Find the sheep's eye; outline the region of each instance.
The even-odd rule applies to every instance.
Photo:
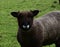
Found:
[[[22,18],[23,18],[23,16],[19,16]]]
[[[29,18],[33,18],[33,16],[28,16]]]
[[[18,16],[21,18],[23,18],[23,15]]]

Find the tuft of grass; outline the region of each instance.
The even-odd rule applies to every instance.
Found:
[[[37,17],[41,16],[51,11],[53,11],[60,10],[60,7],[57,0],[0,0],[0,47],[21,47],[17,41],[16,37],[18,28],[17,22],[16,18],[12,17],[10,13],[13,11],[20,11],[24,10],[22,11],[27,10],[33,10],[37,9],[41,11],[38,15],[39,16],[35,16]],[[55,47],[54,43],[53,45],[50,46],[51,47]],[[55,4],[52,2],[57,1],[57,3]],[[56,7],[51,7],[52,5]],[[48,47],[49,47],[49,46],[45,46]]]

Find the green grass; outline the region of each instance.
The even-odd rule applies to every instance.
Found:
[[[0,47],[20,47],[20,46],[16,39],[17,29],[18,29],[17,22],[16,18],[12,17],[10,13],[13,11],[17,11],[20,10],[18,11],[27,10],[33,10],[37,9],[41,11],[38,15],[37,17],[40,16],[44,15],[44,14],[49,12],[52,11],[60,10],[60,5],[58,3],[54,4],[53,1],[57,1],[58,2],[57,0],[0,0]],[[51,44],[50,47],[54,47],[56,45],[53,44],[52,46]],[[53,5],[56,7],[54,8],[50,7]],[[45,46],[48,47],[49,47],[49,46]]]

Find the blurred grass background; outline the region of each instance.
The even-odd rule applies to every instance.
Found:
[[[17,22],[16,18],[12,17],[10,13],[13,11],[20,11],[24,10],[22,11],[27,10],[36,10],[37,9],[41,11],[38,15],[37,17],[41,16],[51,11],[53,11],[60,10],[60,4],[59,6],[58,1],[59,0],[0,0],[0,47],[20,47],[20,46],[16,39],[17,29],[18,29]],[[55,47],[54,43],[52,46],[51,44],[50,47]],[[57,2],[57,3],[52,3],[55,1]],[[49,47],[50,46],[45,46],[45,47]]]

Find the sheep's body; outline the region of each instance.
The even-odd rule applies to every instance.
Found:
[[[57,39],[60,39],[60,12],[52,12],[50,13],[45,15],[40,18],[36,19],[35,23],[37,23],[34,25],[39,25],[37,27],[42,29],[39,30],[41,30],[43,37],[43,43],[41,44],[45,45],[55,43],[59,40]],[[39,32],[39,31],[38,30],[38,32]]]
[[[41,17],[36,19],[34,19],[32,27],[28,31],[25,31],[21,29],[20,24],[21,24],[21,21],[19,21],[21,19],[17,18],[18,20],[19,29],[18,28],[17,39],[19,43],[21,44],[21,47],[42,47],[43,45],[48,45],[54,43],[56,44],[56,47],[60,47],[60,12],[52,12]],[[25,18],[27,17],[27,14],[29,16],[29,14],[32,15],[32,13],[31,12],[28,13],[28,12],[25,14],[25,12],[21,14],[24,14]],[[12,14],[14,17],[18,17],[16,16],[17,14],[16,12],[12,12]],[[35,14],[36,15],[36,13],[35,12],[37,12],[38,13],[38,11],[37,10],[33,12],[33,14]],[[25,15],[26,15],[26,16]],[[29,19],[28,19],[29,20]],[[27,21],[27,20],[26,21]]]

